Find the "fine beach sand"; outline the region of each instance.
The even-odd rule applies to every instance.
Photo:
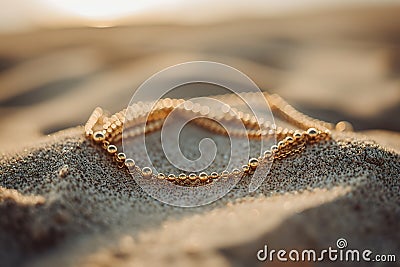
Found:
[[[272,19],[251,19],[202,26],[145,25],[98,29],[89,28],[52,30],[3,35],[0,44],[0,147],[0,266],[262,266],[266,263],[257,262],[256,253],[266,245],[272,249],[323,249],[334,246],[338,238],[346,238],[350,248],[369,249],[375,254],[394,254],[400,260],[400,122],[400,81],[399,8],[374,8],[334,11]],[[279,94],[307,114],[334,123],[343,120],[351,121],[357,132],[333,133],[333,141],[306,147],[304,152],[274,163],[266,180],[256,192],[248,194],[249,177],[245,178],[225,197],[209,205],[190,209],[169,206],[153,199],[140,189],[129,175],[117,168],[107,155],[84,137],[82,125],[95,107],[99,105],[115,113],[125,107],[135,88],[151,75],[165,67],[191,60],[212,60],[228,64],[246,73],[262,88]],[[315,266],[308,262],[299,262],[292,266]],[[375,262],[368,266],[381,266]],[[326,263],[334,266],[341,263]]]
[[[150,265],[165,266],[169,265],[184,266],[242,266],[257,265],[256,252],[266,244],[271,248],[312,248],[321,249],[334,246],[337,239],[344,236],[352,248],[368,248],[375,253],[398,254],[400,250],[399,239],[400,199],[399,195],[400,155],[392,149],[385,148],[361,134],[335,134],[334,141],[310,146],[302,153],[274,163],[266,181],[255,193],[249,194],[247,190],[248,179],[243,179],[236,188],[223,198],[209,205],[196,208],[179,208],[166,205],[153,199],[147,195],[99,149],[85,139],[82,127],[76,127],[44,138],[36,145],[12,155],[3,157],[0,167],[2,185],[0,193],[0,247],[2,263],[6,266],[22,262],[26,266],[66,266],[73,264],[88,266],[146,266]],[[398,145],[400,135],[392,135]]]

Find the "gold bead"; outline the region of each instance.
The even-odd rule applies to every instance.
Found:
[[[172,100],[169,98],[165,98],[163,102],[163,105],[167,108],[171,108],[173,105]]]
[[[217,172],[212,172],[210,176],[212,179],[217,179],[218,177],[219,176]]]
[[[249,165],[243,165],[242,168],[243,172],[245,173],[249,172],[250,168]]]
[[[225,170],[221,172],[221,177],[226,178],[229,176],[229,172]]]
[[[192,181],[196,180],[197,179],[197,175],[194,173],[190,173],[189,175],[189,179]]]
[[[169,180],[167,181],[174,181],[176,178],[177,177],[173,174],[169,174],[167,179]]]
[[[294,140],[291,136],[287,136],[284,140],[284,142],[289,143],[293,143],[294,141]]]
[[[199,113],[201,108],[201,105],[199,103],[195,103],[192,109],[193,112],[195,113]]]
[[[117,157],[117,161],[121,162],[125,160],[126,158],[126,157],[125,153],[121,153],[123,152],[119,153],[118,152],[116,159]]]
[[[144,167],[142,170],[142,175],[148,177],[146,176],[151,176],[152,174],[152,169],[149,167]]]
[[[239,175],[241,173],[239,169],[236,168],[232,170],[232,174],[237,175]]]
[[[185,180],[187,177],[187,175],[183,173],[179,174],[179,179],[181,180]]]
[[[163,173],[158,173],[157,176],[157,178],[163,180],[161,179],[165,179],[165,174]]]
[[[298,131],[295,131],[294,135],[293,133],[293,138],[296,140],[300,139],[302,137],[302,133]]]
[[[346,121],[341,121],[336,124],[335,129],[337,131],[343,132],[344,131],[353,131],[353,127],[351,123]]]
[[[307,135],[313,138],[314,138],[318,135],[318,131],[314,128],[309,128],[307,131]]]
[[[276,153],[280,150],[279,149],[277,145],[273,145],[272,147],[271,145],[271,151],[272,153]]]
[[[200,114],[204,116],[207,116],[209,114],[210,110],[208,106],[203,106],[200,111]]]
[[[129,158],[125,160],[125,166],[129,168],[130,169],[134,167],[135,167],[135,161],[133,159]]]
[[[249,161],[248,166],[249,164],[250,168],[254,169],[257,168],[257,167],[259,163],[258,159],[254,158],[251,158]]]
[[[117,151],[118,150],[116,146],[114,145],[109,145],[107,148],[107,152],[111,154],[115,154]]]
[[[100,142],[104,140],[105,140],[105,135],[103,131],[98,131],[94,133],[93,136],[93,140],[96,142]]]
[[[189,101],[185,101],[183,105],[185,110],[188,111],[192,110],[193,108],[193,102],[188,100]]]
[[[205,181],[209,178],[208,177],[207,173],[203,172],[202,171],[199,175],[200,180],[203,181]]]
[[[278,142],[277,146],[280,147],[284,147],[285,145],[286,144],[282,141]]]
[[[264,153],[264,157],[266,158],[270,158],[272,156],[272,152],[270,150],[266,150]]]

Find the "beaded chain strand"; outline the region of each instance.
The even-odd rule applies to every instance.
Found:
[[[150,167],[145,166],[140,169],[132,158],[127,158],[123,152],[119,152],[116,145],[122,138],[122,130],[128,126],[134,128],[126,137],[132,137],[156,131],[161,128],[166,117],[175,109],[179,109],[184,112],[189,112],[202,116],[195,120],[196,124],[218,134],[227,135],[226,130],[214,120],[218,119],[242,123],[246,130],[233,130],[230,134],[237,137],[246,137],[254,139],[275,137],[280,141],[271,147],[263,153],[263,158],[267,160],[281,159],[305,150],[306,145],[331,139],[331,134],[330,130],[334,128],[333,124],[312,118],[296,110],[286,102],[279,95],[270,95],[264,92],[264,95],[272,110],[290,123],[303,130],[290,130],[286,128],[276,127],[268,122],[260,121],[253,115],[244,113],[232,108],[225,113],[224,117],[218,117],[210,111],[209,107],[183,99],[174,99],[166,98],[153,103],[137,103],[109,117],[106,116],[101,108],[97,107],[93,112],[85,125],[85,135],[108,152],[115,160],[120,168],[126,168],[128,172],[132,172],[134,168],[138,168],[144,177],[149,177],[154,175],[158,178],[182,185],[205,184],[222,177],[227,177],[231,174],[236,175],[253,173],[259,164],[262,158],[252,158],[240,168],[236,168],[231,171],[213,172],[209,174],[202,172],[198,174],[192,173],[188,175],[183,173],[178,175],[172,174],[167,175],[161,172],[154,174]],[[134,126],[144,125],[140,123],[146,123],[145,128]],[[101,126],[100,130],[94,130],[97,125]],[[247,92],[248,96],[252,94]]]

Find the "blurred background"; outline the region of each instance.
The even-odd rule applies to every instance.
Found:
[[[114,112],[125,108],[136,88],[151,75],[174,64],[195,60],[217,61],[234,67],[248,75],[262,89],[272,93],[278,93],[302,111],[312,116],[335,123],[342,120],[350,121],[356,130],[381,129],[400,132],[400,2],[387,0],[375,1],[340,0],[318,1],[314,0],[282,1],[263,0],[233,1],[133,0],[129,1],[77,0],[22,0],[6,1],[0,0],[0,147],[6,149],[30,142],[42,135],[84,123],[94,108],[100,106]]]

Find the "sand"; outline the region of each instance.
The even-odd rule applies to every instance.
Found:
[[[111,160],[95,146],[86,140],[82,133],[82,127],[77,127],[43,138],[39,144],[14,154],[3,156],[0,163],[1,182],[0,201],[0,240],[2,265],[9,266],[20,264],[27,266],[68,266],[72,265],[93,266],[165,266],[169,265],[186,266],[246,266],[259,264],[255,253],[265,245],[276,248],[323,248],[334,245],[338,238],[345,237],[352,248],[371,249],[375,253],[398,254],[400,250],[399,241],[400,198],[399,193],[400,155],[392,149],[385,148],[361,134],[335,134],[334,141],[308,147],[305,152],[274,163],[266,181],[256,192],[249,194],[247,190],[248,179],[244,179],[225,197],[209,205],[190,209],[169,206],[151,198],[139,188],[128,174],[119,170]]]
[[[262,266],[255,254],[266,245],[275,249],[311,248],[322,249],[333,246],[338,238],[346,238],[350,248],[369,249],[375,253],[394,254],[400,259],[400,189],[400,137],[399,42],[400,8],[371,6],[367,8],[319,12],[286,17],[247,19],[203,25],[143,25],[98,29],[91,28],[49,29],[1,36],[0,49],[0,266]],[[189,209],[172,207],[155,200],[140,189],[129,175],[123,172],[100,150],[84,138],[82,125],[95,107],[100,106],[114,112],[125,108],[134,90],[151,75],[166,67],[189,60],[212,60],[230,65],[246,73],[264,90],[277,93],[309,115],[335,123],[341,120],[352,121],[357,133],[334,133],[334,141],[309,147],[302,153],[274,163],[268,178],[256,192],[249,194],[247,188],[249,178],[245,178],[225,197],[207,206]],[[312,266],[308,262],[294,265]],[[368,266],[382,266],[373,262]]]

